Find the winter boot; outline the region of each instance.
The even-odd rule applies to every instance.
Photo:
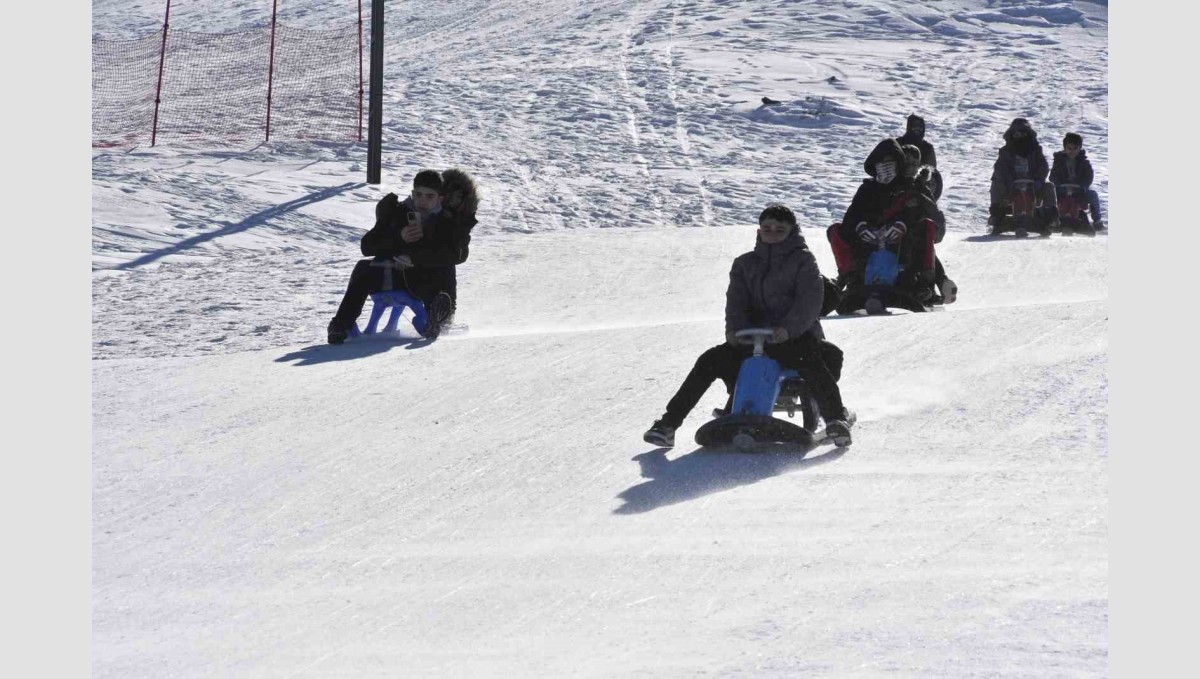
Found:
[[[327,343],[333,345],[340,345],[348,338],[349,332],[347,328],[342,325],[334,318],[327,326]]]
[[[643,436],[643,441],[662,447],[673,447],[674,443],[674,439],[675,427],[664,424],[662,420],[657,420],[647,432]]]
[[[835,420],[826,424],[826,436],[836,447],[843,448],[850,446],[852,442],[850,432],[850,426],[845,420]]]
[[[436,339],[440,334],[454,310],[454,302],[446,292],[439,292],[427,309],[427,322],[424,337],[428,339]]]

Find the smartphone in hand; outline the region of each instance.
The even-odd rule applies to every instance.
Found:
[[[408,221],[407,225],[401,230],[401,236],[404,241],[408,243],[413,243],[421,239],[423,235],[423,230],[418,212],[413,211],[407,212]]]

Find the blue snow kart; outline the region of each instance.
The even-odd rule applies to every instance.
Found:
[[[702,447],[722,447],[732,445],[740,451],[749,452],[770,444],[780,444],[807,449],[813,446],[819,419],[818,406],[807,385],[794,370],[784,369],[777,361],[763,354],[764,343],[774,334],[768,327],[737,331],[736,336],[743,344],[754,344],[754,353],[741,364],[730,412],[701,426],[695,434],[695,442]],[[803,426],[772,416],[776,412],[786,412],[791,419],[798,410],[802,415]]]
[[[932,305],[940,302],[940,298],[932,300],[927,304],[918,299],[913,292],[900,283],[905,273],[896,253],[888,249],[881,248],[873,252],[868,260],[864,277],[864,283],[860,288],[844,290],[836,307],[837,314],[849,315],[863,309],[869,315],[886,314],[888,309],[897,308],[919,313],[931,310]]]

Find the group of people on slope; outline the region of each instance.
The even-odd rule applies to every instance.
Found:
[[[998,233],[1007,214],[1013,192],[1019,181],[1032,182],[1033,195],[1040,205],[1035,208],[1042,211],[1043,235],[1048,235],[1051,229],[1058,226],[1058,202],[1070,187],[1077,187],[1087,198],[1092,223],[1086,226],[1091,232],[1105,230],[1098,194],[1092,187],[1094,171],[1084,149],[1082,135],[1069,131],[1062,140],[1063,150],[1053,153],[1053,164],[1048,163],[1035,130],[1026,118],[1015,118],[1003,135],[1005,144],[999,151],[991,179],[990,204],[988,226],[991,233]]]
[[[934,148],[925,138],[925,121],[915,114],[908,117],[905,135],[880,141],[863,162],[866,175],[841,221],[826,230],[839,271],[835,282],[824,277],[798,226],[795,214],[786,205],[771,203],[759,215],[755,249],[734,259],[726,292],[725,342],[702,353],[662,414],[644,435],[644,441],[666,447],[674,446],[674,433],[712,384],[719,379],[732,396],[740,365],[753,351],[735,336],[747,328],[772,328],[773,335],[764,352],[800,375],[811,388],[830,439],[838,446],[850,446],[855,413],[844,406],[838,385],[844,360],[843,351],[825,338],[819,319],[836,308],[838,299],[862,285],[866,259],[876,247],[894,247],[905,266],[904,284],[922,301],[955,302],[958,287],[947,275],[933,247],[945,234],[945,216],[936,204],[943,188]],[[414,175],[412,193],[402,201],[392,192],[377,203],[375,225],[361,238],[361,251],[367,258],[356,263],[338,311],[327,327],[329,344],[345,342],[370,293],[403,289],[424,302],[429,320],[424,335],[435,339],[453,316],[457,303],[456,266],[466,261],[479,198],[473,179],[460,169],[441,171],[423,170]],[[1054,169],[1049,169],[1028,120],[1017,118],[1008,129],[992,177],[991,210],[994,217],[1018,178],[1034,178],[1044,204],[1055,205],[1054,185],[1072,183],[1087,190],[1094,220],[1102,228],[1098,199],[1090,187],[1093,173],[1077,133],[1064,137],[1064,151],[1054,154]]]

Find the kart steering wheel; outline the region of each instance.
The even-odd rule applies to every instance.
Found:
[[[749,328],[734,332],[735,339],[738,339],[740,344],[748,345],[754,344],[754,356],[761,356],[764,344],[774,336],[774,330],[770,328]]]

